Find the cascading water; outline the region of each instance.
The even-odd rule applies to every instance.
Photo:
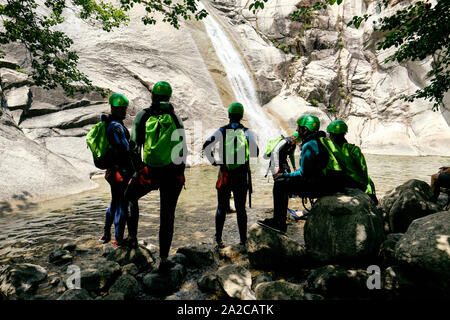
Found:
[[[236,99],[244,105],[246,116],[250,124],[252,131],[255,133],[260,149],[264,149],[269,139],[276,137],[285,132],[280,126],[276,126],[269,118],[259,102],[254,82],[243,62],[238,52],[235,48],[230,40],[211,14],[210,14],[203,20],[207,33],[226,72]],[[205,9],[203,4],[199,1],[198,6],[198,10]]]

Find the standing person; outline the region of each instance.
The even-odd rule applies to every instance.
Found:
[[[378,204],[378,200],[375,191],[375,186],[368,173],[368,170],[365,158],[360,148],[347,142],[345,135],[348,131],[348,126],[343,120],[335,120],[328,125],[327,130],[331,140],[339,147],[338,152],[342,152],[342,156],[340,157],[336,155],[336,159],[340,162],[347,175],[355,181],[351,186],[361,189],[364,192],[373,200],[375,204]]]
[[[175,114],[173,106],[169,101],[172,94],[172,88],[168,82],[160,81],[155,84],[152,89],[152,102],[150,107],[139,112],[134,120],[131,136],[131,143],[135,153],[140,157],[143,150],[143,167],[139,170],[139,174],[130,182],[129,190],[127,190],[127,198],[137,199],[152,190],[160,189],[160,221],[159,240],[160,262],[158,270],[162,272],[168,270],[171,266],[168,257],[173,237],[175,212],[178,199],[185,182],[184,174],[187,152],[184,128],[181,118]],[[137,230],[137,219],[134,223]]]
[[[298,170],[292,173],[285,173],[279,172],[274,175],[274,186],[273,190],[274,212],[273,217],[258,221],[258,223],[282,233],[287,231],[286,216],[288,205],[289,195],[294,195],[303,196],[316,193],[322,195],[335,192],[341,189],[338,178],[331,174],[327,175],[328,171],[326,169],[329,165],[330,156],[322,141],[326,136],[325,132],[319,130],[320,124],[319,119],[315,116],[307,114],[302,116],[297,119],[297,131],[302,143],[300,162],[300,166]]]
[[[104,233],[100,240],[107,244],[111,239],[111,228],[113,221],[115,225],[115,240],[114,245],[118,247],[128,244],[124,237],[125,226],[127,222],[129,210],[132,216],[136,215],[138,209],[136,201],[130,202],[125,199],[124,194],[128,182],[134,172],[130,152],[129,142],[130,136],[129,132],[123,123],[129,103],[128,99],[122,94],[115,93],[110,96],[109,101],[111,108],[111,114],[101,114],[100,119],[106,126],[105,135],[110,147],[104,157],[99,161],[94,160],[97,167],[106,168],[105,178],[110,185],[111,191],[111,202],[106,212]]]
[[[259,150],[254,137],[250,130],[242,125],[240,122],[243,118],[244,108],[241,103],[235,102],[230,105],[228,111],[229,123],[216,131],[212,136],[207,139],[203,145],[203,149],[206,153],[208,160],[214,165],[220,165],[219,176],[216,185],[218,200],[218,206],[216,211],[215,220],[216,229],[215,238],[218,248],[223,248],[222,234],[224,225],[226,218],[226,209],[229,204],[230,192],[233,192],[235,206],[241,245],[245,247],[247,239],[247,230],[246,199],[247,191],[251,191],[251,176],[249,158],[258,156]],[[220,158],[217,162],[212,153],[213,148],[217,143],[219,147]]]

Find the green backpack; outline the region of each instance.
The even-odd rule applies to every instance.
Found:
[[[108,123],[104,121],[100,121],[100,122],[94,125],[88,133],[86,137],[86,142],[92,153],[94,161],[95,166],[100,169],[106,169],[106,157],[107,153],[111,150],[111,146],[107,138],[106,133],[106,128]]]
[[[226,167],[230,170],[234,170],[239,167],[249,162],[249,147],[247,137],[243,129],[242,128],[232,129],[227,128],[225,132],[225,161]]]
[[[181,149],[178,155],[172,155],[173,149],[180,143],[182,143],[182,138],[177,129],[182,129],[175,116],[173,113],[162,113],[164,114],[151,115],[146,122],[145,127],[145,139],[143,151],[143,160],[148,166],[155,167],[163,167],[173,162],[173,156],[181,156],[183,151],[181,147]]]
[[[284,138],[284,136],[280,136],[280,137],[269,140],[265,151],[265,156],[270,157],[271,154],[274,149]]]

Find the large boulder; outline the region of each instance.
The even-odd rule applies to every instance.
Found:
[[[376,258],[378,254],[379,248],[384,239],[382,215],[373,202],[366,194],[359,190],[355,189],[349,189],[346,194],[337,194],[321,198],[316,202],[312,208],[305,225],[304,233],[306,248],[308,253],[313,259],[322,263],[346,262],[359,262]]]
[[[395,257],[403,267],[416,272],[417,276],[422,282],[442,288],[450,295],[450,211],[444,211],[414,220],[409,227],[407,231],[397,244],[395,250]]]
[[[291,269],[293,266],[298,267],[307,262],[307,260],[305,253],[305,249],[301,244],[286,236],[264,227],[257,224],[253,224],[248,231],[247,250],[249,261],[253,267],[264,269],[271,268],[287,268]]]
[[[39,284],[47,278],[47,273],[46,269],[38,265],[28,264],[18,264],[16,265],[10,265],[0,269],[0,295],[7,299],[15,300],[18,299],[28,299],[32,293],[33,294]]]
[[[433,202],[433,194],[429,185],[423,181],[415,179],[411,179],[403,184],[388,192],[379,203],[386,213],[386,217],[389,224],[389,228],[390,232],[398,233],[402,233],[406,231],[413,220],[423,217],[436,212],[440,211],[440,206]]]

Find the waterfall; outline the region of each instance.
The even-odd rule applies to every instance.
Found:
[[[202,19],[208,35],[225,70],[235,96],[237,101],[243,104],[245,110],[245,114],[249,122],[252,131],[255,135],[260,149],[263,152],[267,144],[268,140],[278,136],[285,131],[279,126],[277,126],[270,120],[265,111],[260,105],[255,84],[239,53],[213,16],[210,13],[206,18]],[[205,9],[203,4],[199,1],[198,10]]]

